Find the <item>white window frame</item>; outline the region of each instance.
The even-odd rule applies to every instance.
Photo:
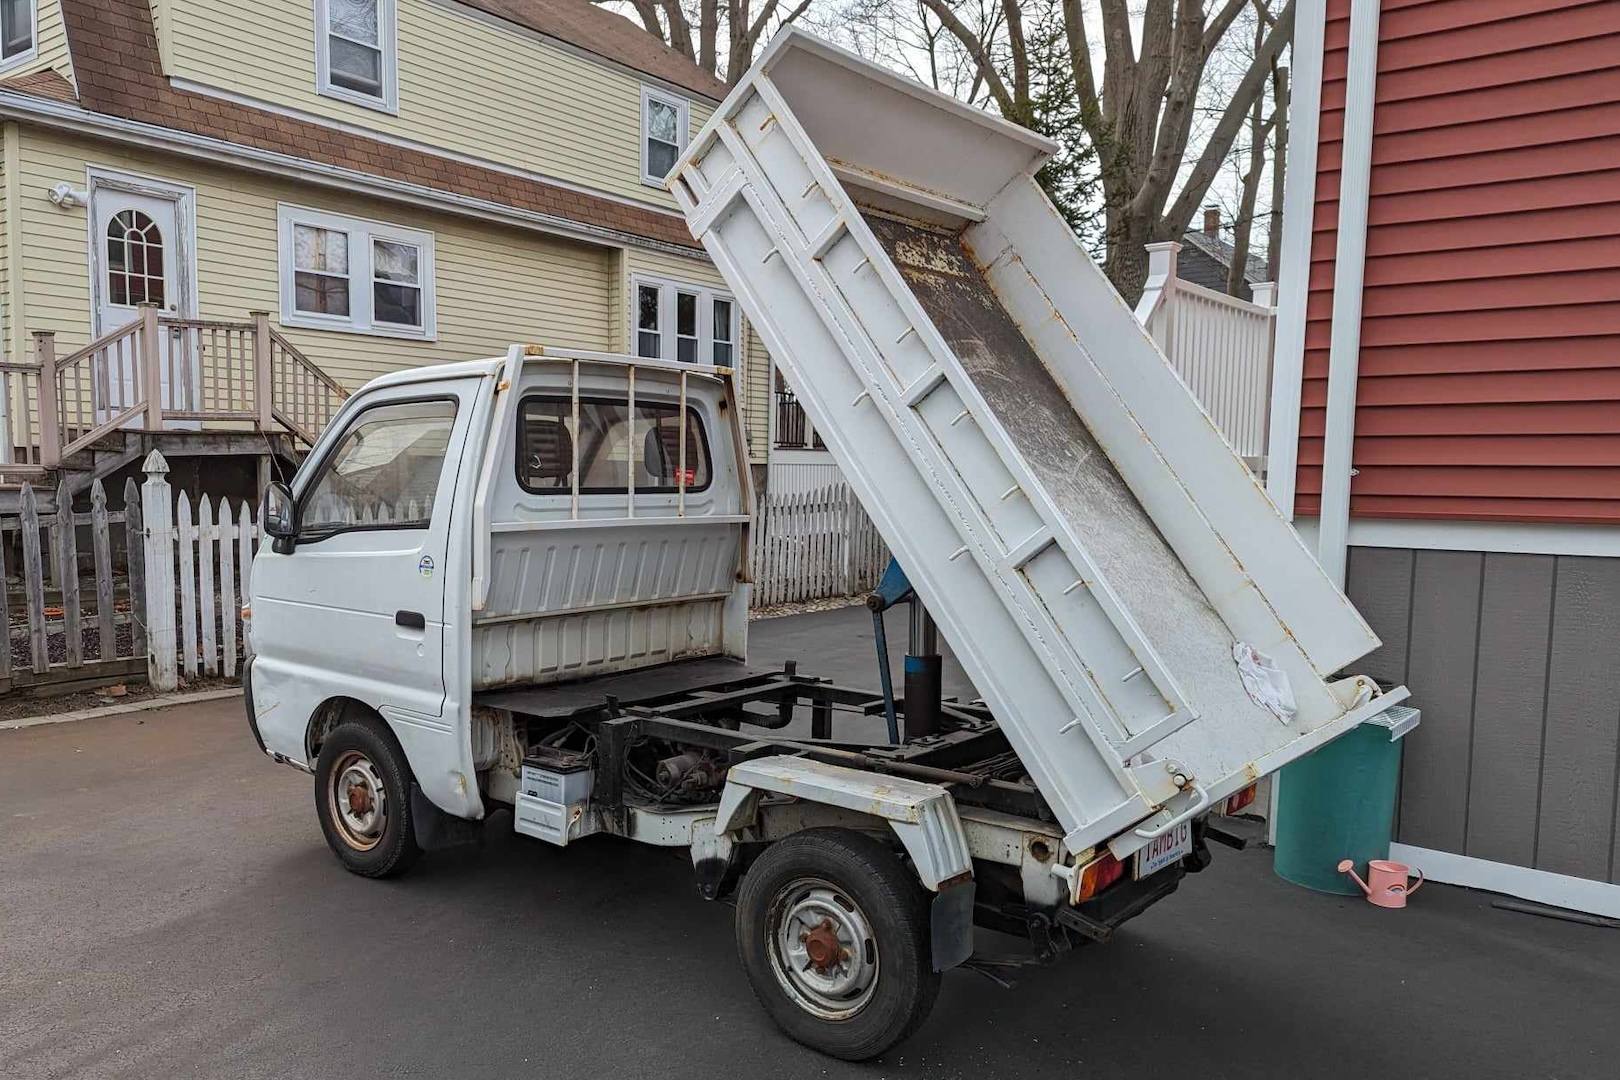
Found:
[[[321,95],[363,107],[392,114],[398,114],[397,38],[397,0],[376,0],[378,11],[378,45],[381,52],[382,96],[374,97],[331,82],[329,47],[329,0],[314,0],[314,22],[316,57],[317,92]]]
[[[690,104],[687,99],[643,85],[641,89],[640,134],[640,166],[642,183],[661,190],[665,189],[665,177],[650,174],[648,147],[649,138],[650,106],[653,101],[673,107],[677,112],[678,141],[676,155],[678,159],[687,148],[690,136]]]
[[[39,0],[29,0],[30,35],[30,44],[28,48],[12,56],[0,59],[0,74],[36,59],[39,51]]]
[[[633,274],[631,280],[629,312],[629,353],[639,355],[639,299],[641,286],[659,289],[659,326],[661,359],[677,360],[676,293],[696,294],[698,298],[698,357],[695,366],[713,366],[713,301],[722,299],[731,305],[731,319],[732,369],[739,369],[742,362],[741,314],[735,297],[727,290],[643,274]]]
[[[288,204],[278,204],[278,255],[280,286],[280,323],[284,326],[384,337],[436,341],[436,316],[434,235],[430,232]],[[305,225],[347,233],[349,244],[350,311],[348,317],[297,311],[294,226]],[[419,250],[418,272],[422,294],[422,327],[375,321],[373,315],[373,239],[413,245]]]

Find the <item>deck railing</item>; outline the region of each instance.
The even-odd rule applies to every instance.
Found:
[[[0,363],[0,406],[4,411],[0,443],[0,475],[41,473],[119,429],[162,431],[173,422],[249,424],[262,431],[283,430],[312,445],[348,393],[270,325],[268,313],[255,312],[247,323],[170,317],[149,306],[133,321],[60,358],[52,331],[34,332],[34,363]]]
[[[1195,285],[1176,276],[1178,243],[1149,244],[1149,279],[1136,314],[1232,447],[1258,471],[1263,471],[1267,444],[1275,311],[1271,305],[1275,286],[1269,282],[1253,285],[1254,303]]]

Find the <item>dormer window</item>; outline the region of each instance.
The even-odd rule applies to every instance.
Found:
[[[318,89],[323,95],[390,112],[397,111],[395,0],[315,0],[317,44]]]
[[[21,63],[35,55],[37,8],[35,0],[0,0],[0,69]]]
[[[665,179],[686,146],[689,123],[687,102],[683,99],[644,87],[642,94],[642,153],[641,158],[643,183],[663,188]]]

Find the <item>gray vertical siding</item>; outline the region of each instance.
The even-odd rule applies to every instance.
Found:
[[[1409,685],[1424,724],[1406,740],[1397,834],[1404,843],[1620,884],[1620,559],[1494,553],[1352,548],[1347,571],[1347,592],[1385,644],[1352,668],[1376,678]]]

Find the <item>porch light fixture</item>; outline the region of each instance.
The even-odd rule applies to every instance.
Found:
[[[51,202],[62,209],[70,209],[81,206],[88,206],[89,192],[75,189],[68,183],[62,181],[49,190],[48,195]]]

